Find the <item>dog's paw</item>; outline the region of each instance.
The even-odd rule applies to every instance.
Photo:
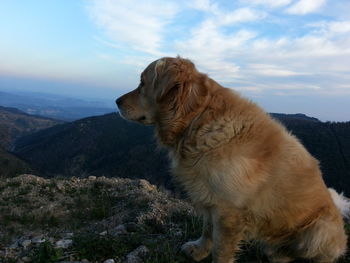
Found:
[[[198,241],[190,241],[182,245],[181,250],[185,255],[189,257],[198,262],[205,258],[210,254],[210,250],[203,246],[202,247]]]

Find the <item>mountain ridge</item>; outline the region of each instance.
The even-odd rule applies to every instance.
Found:
[[[137,178],[144,178],[155,184],[170,188],[174,187],[169,170],[170,165],[165,151],[160,150],[157,145],[152,127],[147,127],[125,121],[116,114],[107,114],[102,116],[86,118],[74,122],[53,127],[22,138],[17,141],[15,152],[24,159],[33,164],[46,176],[53,177],[59,175],[84,177],[91,175],[112,177],[115,173],[122,177]],[[312,155],[320,161],[325,180],[327,184],[350,195],[350,137],[350,122],[342,123],[325,123],[314,118],[299,114],[291,116],[277,114],[272,116],[285,125],[290,132],[299,138]]]

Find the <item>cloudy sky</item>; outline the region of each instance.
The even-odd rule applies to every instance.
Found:
[[[150,0],[146,1],[136,0],[12,0],[0,2],[0,89],[23,89],[59,93],[74,96],[85,96],[111,99],[137,86],[140,72],[151,62],[159,57],[180,55],[194,61],[198,69],[227,87],[231,87],[257,102],[270,112],[303,113],[325,120],[343,121],[350,119],[350,0],[239,0],[235,1],[201,0],[192,1],[180,0]]]

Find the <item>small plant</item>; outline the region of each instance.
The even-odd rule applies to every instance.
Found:
[[[7,183],[7,187],[11,187],[16,188],[20,186],[21,184],[21,182],[19,181],[11,181]]]
[[[41,244],[38,248],[31,252],[30,257],[32,261],[32,263],[53,263],[59,261],[61,257],[62,259],[63,254],[63,250],[60,248],[55,248],[50,242],[46,241],[45,242]]]
[[[85,234],[74,237],[73,241],[73,245],[72,249],[74,250],[76,254],[75,256],[81,259],[85,258],[91,261],[100,261],[112,257],[118,259],[122,259],[126,254],[139,245],[141,240],[138,236],[132,235],[125,237],[119,238],[121,237],[102,236],[91,234]]]

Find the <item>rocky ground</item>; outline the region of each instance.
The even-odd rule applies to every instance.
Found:
[[[92,262],[111,263],[115,262],[136,263],[177,263],[192,262],[181,255],[179,248],[186,241],[200,236],[201,221],[195,214],[193,208],[185,201],[173,198],[167,191],[158,189],[144,180],[134,180],[117,178],[91,177],[84,179],[73,178],[69,179],[58,178],[46,179],[32,175],[23,175],[13,178],[0,180],[0,262],[11,263],[32,262],[36,263],[73,262]],[[238,262],[268,262],[257,250],[247,244],[243,248]],[[339,262],[350,262],[348,257]],[[210,257],[202,262],[211,262]]]

